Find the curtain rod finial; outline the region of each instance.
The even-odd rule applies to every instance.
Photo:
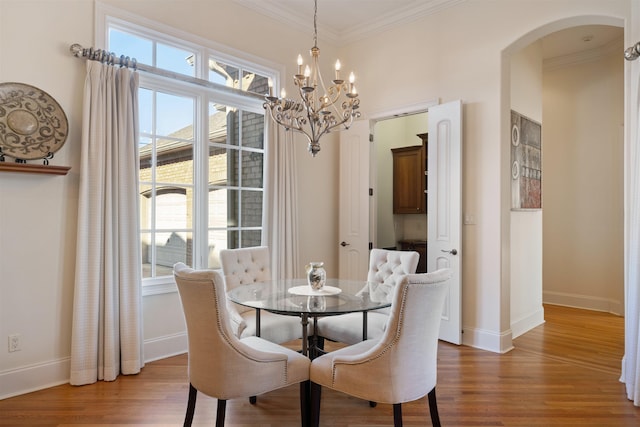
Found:
[[[72,44],[70,47],[70,51],[74,56],[79,57],[77,56],[82,56],[83,50],[84,50],[82,46],[78,44]]]
[[[625,59],[629,61],[632,61],[640,57],[640,41],[633,46],[626,49],[624,53]]]

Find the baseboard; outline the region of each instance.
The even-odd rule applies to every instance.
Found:
[[[463,335],[462,344],[472,347],[497,353],[505,353],[513,349],[512,338],[512,331],[510,330],[501,333],[475,328],[463,327]]]
[[[70,378],[70,357],[17,368],[0,372],[0,400],[63,384],[68,383]],[[151,339],[144,342],[145,363],[185,353],[187,349],[187,337],[186,332]]]
[[[544,323],[544,310],[542,307],[534,312],[522,318],[512,322],[511,326],[512,334],[512,338],[516,338],[521,335],[540,325]]]
[[[67,383],[69,382],[70,364],[70,357],[37,364],[25,366],[0,372],[0,400],[19,395]]]
[[[584,295],[547,291],[543,291],[543,303],[558,305],[591,310],[606,312],[622,316],[624,313],[624,306],[622,302],[606,298],[589,296]]]
[[[168,335],[144,341],[144,354],[145,362],[150,362],[186,353],[188,349],[188,341],[186,332]]]

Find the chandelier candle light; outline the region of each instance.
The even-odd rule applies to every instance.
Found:
[[[360,117],[358,93],[354,84],[355,77],[352,71],[349,77],[350,81],[346,82],[340,78],[341,65],[339,59],[335,64],[335,77],[332,81],[332,85],[327,88],[322,78],[318,62],[320,50],[317,46],[317,0],[314,0],[314,46],[310,49],[311,59],[311,64],[305,66],[301,54],[297,60],[297,72],[294,76],[294,83],[298,88],[300,100],[287,99],[284,87],[279,98],[273,95],[273,82],[269,78],[269,94],[265,98],[264,108],[268,110],[272,119],[286,130],[293,130],[304,134],[309,141],[308,150],[314,158],[320,150],[320,138],[333,129],[340,126],[348,130],[354,119]],[[323,96],[319,94],[320,90],[324,92]]]

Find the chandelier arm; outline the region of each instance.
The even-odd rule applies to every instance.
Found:
[[[347,83],[338,83],[330,86],[328,90],[326,88],[323,79],[320,73],[320,78],[321,84],[325,92],[328,102],[324,105],[328,108],[332,108],[337,115],[341,116],[352,113],[354,103],[353,100],[357,98],[351,98],[352,100],[348,105],[346,101],[341,105],[342,111],[338,108],[337,103],[341,96],[343,92],[346,93],[348,92],[348,87]],[[359,103],[358,101],[355,108],[358,108]],[[341,124],[345,122],[346,120],[339,123]]]
[[[328,90],[326,86],[322,77],[321,73],[319,72],[321,86],[325,94],[323,98],[326,102],[322,102],[323,109],[333,108],[336,114],[340,114],[339,110],[335,106],[336,102],[340,99],[340,87],[336,88],[336,85],[329,86]]]
[[[324,97],[329,101],[325,105],[327,108],[332,107],[336,114],[341,116],[345,113],[346,107],[346,103],[342,103],[342,111],[339,110],[337,103],[343,93],[347,94],[349,90],[348,83],[344,82],[336,83],[332,85],[327,88],[322,77],[322,75],[318,67],[318,73],[321,86],[326,96]],[[349,105],[350,108],[352,106],[353,102],[352,101]]]
[[[265,103],[266,107],[269,111],[271,118],[278,124],[282,126],[287,130],[294,130],[303,133],[309,137],[307,133],[299,122],[299,120],[295,117],[289,117],[289,114],[285,112],[278,106],[273,104]],[[284,120],[282,117],[287,118],[288,116],[288,120]],[[274,109],[277,111],[274,113]]]
[[[319,119],[320,110],[316,96],[317,89],[315,86],[312,90],[304,90],[303,88],[299,88],[300,95],[304,101],[304,110],[308,124],[309,124],[310,132],[303,131],[310,141],[310,144],[317,144],[321,135],[319,132],[318,128],[320,124]]]
[[[343,125],[348,121],[351,116],[351,114],[350,113],[346,113],[340,117],[342,117],[342,120],[338,121],[336,120],[335,124],[328,125],[325,132],[322,133],[326,133],[335,128]]]
[[[329,101],[326,105],[326,107],[334,107],[336,113],[341,113],[335,108],[335,104],[340,97],[341,93],[341,89],[346,91],[347,87],[339,84],[330,85],[328,90],[324,82],[324,80],[320,71],[318,71],[319,78],[322,89],[324,92],[325,96]],[[335,96],[333,99],[332,96],[335,92]]]
[[[340,111],[336,105],[342,93],[342,90],[347,90],[346,84],[337,85],[331,86],[329,92],[330,102],[328,105],[333,108],[336,114],[342,115],[345,107],[343,103],[342,107],[343,111]],[[330,97],[335,96],[332,98]]]
[[[336,121],[336,123],[331,124],[327,123],[322,129],[318,136],[317,137],[318,139],[328,133],[332,130],[343,125],[349,120],[349,124],[344,127],[347,129],[350,127],[353,117],[351,114],[345,114],[347,115],[343,116],[341,121]]]
[[[312,136],[306,131],[300,125],[294,124],[285,123],[272,116],[273,120],[277,123],[284,127],[286,131],[290,131],[289,130],[297,132],[303,134],[307,139],[310,143],[312,140]]]
[[[326,129],[324,130],[318,135],[318,139],[330,131],[330,129]]]
[[[312,141],[317,141],[319,140],[319,136],[317,134],[317,130],[316,123],[313,119],[308,113],[307,117],[309,121],[310,134]]]
[[[307,111],[309,119],[311,123],[311,117],[309,116],[309,112],[314,115],[318,113],[317,99],[316,101],[315,95],[316,89],[312,90],[305,90],[305,87],[303,86],[303,82],[296,82],[300,98],[304,101],[304,109]]]

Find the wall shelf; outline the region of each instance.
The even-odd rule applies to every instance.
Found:
[[[44,165],[20,163],[8,162],[0,162],[0,171],[16,172],[23,173],[39,174],[60,175],[66,175],[71,168],[66,166],[60,166]]]

